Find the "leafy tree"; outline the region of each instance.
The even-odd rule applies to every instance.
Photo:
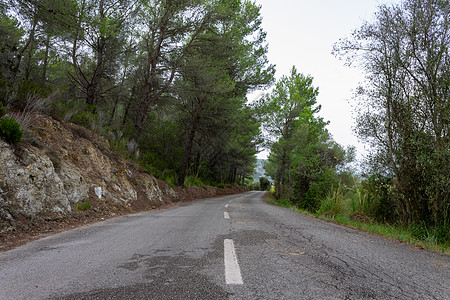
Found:
[[[353,33],[352,38],[343,40],[335,46],[336,53],[352,61],[356,60],[361,63],[367,75],[366,85],[360,88],[357,95],[360,105],[360,110],[357,122],[357,133],[373,147],[373,155],[368,163],[370,167],[369,174],[379,174],[392,179],[399,216],[404,224],[424,222],[428,224],[446,224],[448,229],[450,194],[450,152],[449,124],[450,116],[449,95],[450,61],[449,14],[450,10],[449,1],[429,0],[413,0],[390,6],[386,5],[380,6],[373,23],[366,23]]]
[[[270,181],[265,177],[260,177],[259,179],[260,189],[263,191],[267,191],[269,189],[270,185]]]
[[[87,0],[82,0],[79,4],[77,14],[76,26],[73,32],[72,48],[71,57],[75,75],[73,77],[78,85],[83,89],[87,106],[96,105],[102,93],[102,80],[106,79],[106,75],[108,67],[112,68],[116,67],[114,63],[119,53],[121,53],[121,46],[123,42],[121,33],[124,29],[126,20],[134,10],[134,3],[127,0],[114,1],[108,0],[93,1]],[[110,84],[114,85],[114,81],[110,80]]]
[[[206,132],[216,131],[215,128],[229,128],[234,124],[241,124],[236,117],[242,115],[239,111],[243,109],[245,95],[250,88],[267,84],[272,80],[273,66],[265,67],[265,51],[260,51],[265,40],[260,38],[253,42],[248,42],[248,36],[254,35],[262,30],[253,24],[260,23],[259,8],[246,2],[232,0],[222,2],[218,22],[211,24],[206,32],[199,35],[186,52],[185,58],[182,62],[178,89],[181,89],[180,102],[183,106],[182,112],[183,123],[188,126],[187,135],[179,176],[179,185],[183,185],[189,160],[196,132],[201,130],[204,137]],[[229,146],[227,158],[231,160],[229,182],[236,182],[237,168],[242,165],[241,159],[242,151],[244,146],[239,139],[244,137],[240,134]],[[223,144],[227,145],[225,140]]]
[[[138,17],[139,23],[144,25],[143,29],[140,25],[138,30],[143,30],[140,35],[139,52],[139,67],[136,72],[138,82],[136,100],[138,107],[134,122],[134,132],[132,140],[136,142],[152,110],[159,100],[171,87],[180,63],[190,46],[211,20],[213,12],[206,1],[193,1],[171,0],[162,1],[152,0],[141,0],[141,7]]]
[[[297,72],[297,70],[294,66],[289,77],[283,76],[277,84],[271,94],[261,99],[257,105],[260,112],[262,124],[268,136],[269,144],[273,144],[272,149],[280,162],[277,169],[277,174],[271,174],[272,178],[276,178],[278,196],[280,197],[283,191],[283,184],[287,177],[288,184],[290,180],[286,169],[289,169],[291,162],[290,154],[293,148],[293,143],[292,138],[302,114],[305,110],[309,110],[313,113],[318,111],[320,107],[313,107],[316,103],[316,98],[318,94],[318,89],[312,86],[312,77],[306,76]]]
[[[80,123],[104,133],[119,150],[125,152],[126,143],[133,157],[139,157],[149,170],[161,178],[178,176],[178,181],[181,186],[186,176],[195,176],[209,181],[227,183],[244,182],[245,178],[252,173],[260,131],[253,110],[245,104],[247,91],[266,86],[273,81],[274,67],[267,62],[265,35],[261,28],[260,7],[249,0],[202,1],[166,0],[97,0],[11,0],[1,3],[4,36],[1,61],[3,94],[19,94],[24,99],[35,92],[46,93],[61,88],[63,96],[54,103],[53,112],[58,118]]]
[[[3,10],[0,16],[0,34],[3,38],[0,41],[0,96],[3,101],[14,79],[16,71],[16,58],[19,52],[22,37],[24,33],[16,19],[7,15]]]

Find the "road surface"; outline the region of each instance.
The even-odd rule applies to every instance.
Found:
[[[450,299],[450,256],[416,248],[392,240],[305,216],[290,210],[274,206],[263,201],[263,192],[249,192],[243,194],[199,201],[195,203],[169,209],[116,218],[62,233],[29,243],[19,248],[0,254],[0,299]]]

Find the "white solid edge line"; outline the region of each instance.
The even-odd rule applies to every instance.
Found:
[[[243,282],[241,274],[240,269],[235,251],[234,244],[232,239],[224,239],[224,256],[225,274],[225,278],[226,284],[243,284]]]
[[[229,213],[228,212],[224,212],[224,218],[226,219],[230,219]]]

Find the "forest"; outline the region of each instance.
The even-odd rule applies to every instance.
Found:
[[[313,77],[304,75],[295,67],[275,83],[275,66],[267,60],[268,45],[262,24],[261,7],[250,0],[1,0],[0,5],[0,118],[0,137],[11,143],[19,143],[35,113],[46,113],[59,120],[76,123],[102,134],[117,153],[135,161],[150,173],[172,185],[252,185],[257,153],[264,148],[270,150],[265,173],[274,180],[273,194],[278,201],[333,217],[345,213],[351,216],[364,216],[366,221],[398,224],[415,232],[418,237],[448,244],[450,240],[450,184],[449,91],[450,65],[449,0],[413,0],[379,7],[373,22],[365,22],[349,36],[335,43],[333,53],[349,65],[355,65],[365,71],[366,80],[356,91],[354,100],[357,104],[356,134],[372,148],[360,169],[350,167],[356,156],[354,147],[344,147],[335,142],[327,129],[328,122],[318,115],[321,107],[317,102],[319,90],[313,83]],[[255,90],[271,91],[257,101],[249,102],[246,95]]]

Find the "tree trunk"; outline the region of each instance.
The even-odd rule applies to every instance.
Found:
[[[287,159],[287,155],[285,147],[283,147],[283,151],[281,164],[280,169],[278,185],[277,191],[278,195],[278,198],[280,198],[282,194],[283,183],[284,179],[286,165]]]
[[[32,60],[33,52],[35,37],[35,31],[37,23],[37,17],[35,17],[34,20],[32,29],[30,35],[30,43],[29,47],[27,60],[25,68],[25,79],[29,79],[31,71],[31,64]]]
[[[47,34],[47,37],[45,43],[45,52],[44,56],[42,73],[41,78],[42,84],[45,84],[47,80],[46,77],[48,65],[49,52],[50,44],[50,34]]]
[[[178,186],[184,187],[184,180],[186,176],[186,172],[189,161],[194,140],[200,118],[198,114],[194,119],[191,127],[186,145],[184,149],[183,154],[182,162],[179,174],[178,182]]]
[[[12,83],[14,84],[16,81],[16,77],[19,70],[20,64],[23,56],[26,50],[30,47],[32,48],[32,42],[34,41],[35,29],[37,25],[37,19],[35,15],[34,19],[32,29],[31,29],[29,37],[25,45],[20,50],[15,63],[13,73],[13,78]],[[31,54],[31,50],[30,48],[30,52]],[[27,64],[28,66],[28,61]]]
[[[123,117],[120,128],[122,130],[124,129],[125,125],[130,109],[133,102],[133,99],[135,91],[135,86],[133,86],[130,97],[129,96],[128,101],[125,107],[125,108],[124,112]]]

